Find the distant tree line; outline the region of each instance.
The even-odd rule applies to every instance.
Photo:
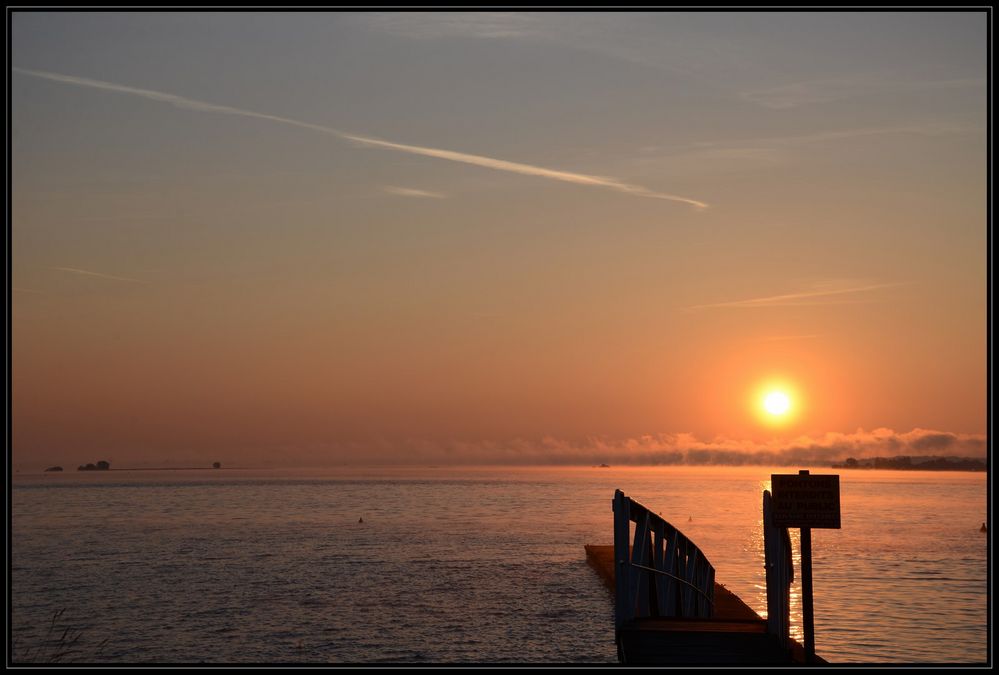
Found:
[[[102,460],[97,462],[96,464],[90,463],[78,466],[78,471],[101,471],[110,469],[110,463]]]
[[[860,459],[848,458],[842,463],[833,463],[831,468],[844,469],[881,469],[904,470],[945,470],[982,471],[986,470],[986,465],[983,460],[968,458],[934,457],[926,458],[918,458],[915,462],[913,457],[907,456],[897,456],[893,457],[880,457]]]

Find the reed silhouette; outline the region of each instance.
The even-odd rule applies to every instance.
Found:
[[[45,663],[49,664],[79,662],[93,662],[98,661],[109,639],[89,648],[80,641],[85,631],[66,622],[63,618],[65,607],[54,613],[45,633],[37,643],[28,645],[20,644],[16,639],[12,643],[12,662],[17,663]]]

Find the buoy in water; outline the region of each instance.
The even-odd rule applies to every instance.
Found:
[[[363,522],[363,517],[359,518],[358,524],[359,523],[363,523],[364,521]]]

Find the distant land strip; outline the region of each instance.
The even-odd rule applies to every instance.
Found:
[[[882,457],[866,458],[858,460],[851,458],[839,463],[833,463],[830,468],[841,469],[879,469],[902,470],[940,471],[952,470],[967,471],[984,471],[988,469],[984,460],[965,457],[940,457],[924,458],[905,456],[896,456],[894,457]]]
[[[211,470],[238,469],[244,467],[225,467],[225,466],[216,468],[209,466],[201,466],[199,467],[153,467],[131,468],[116,468],[108,469],[108,471],[172,471],[195,470]]]

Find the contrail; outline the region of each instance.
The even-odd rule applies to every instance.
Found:
[[[60,267],[52,267],[51,269],[80,275],[91,276],[112,280],[143,284],[148,284],[148,282],[130,278],[111,275],[76,268]]]
[[[87,78],[13,67],[13,71],[27,75],[66,84],[137,96],[191,110],[256,118],[298,127],[334,136],[357,144],[425,156],[507,172],[540,177],[587,186],[601,187],[632,195],[687,203],[701,209],[709,207],[706,203],[685,197],[657,192],[641,186],[627,184],[612,178],[556,170],[488,157],[447,150],[398,143],[371,137],[355,135],[332,128],[282,117],[195,100],[173,94],[138,88]]]
[[[807,302],[808,299],[864,292],[903,284],[901,282],[897,282],[830,290],[823,290],[780,295],[734,301],[698,305],[687,307],[688,310],[709,308],[740,307],[744,308],[820,304],[824,303]],[[799,300],[806,300],[806,303],[795,303]]]
[[[576,184],[610,188],[622,192],[647,197],[677,201],[690,204],[699,208],[707,208],[707,203],[683,197],[655,192],[643,187],[626,184],[611,178],[587,175],[555,170],[487,157],[439,149],[396,143],[373,138],[353,135],[333,130],[328,130],[343,138],[361,144],[469,164],[502,171],[542,177]]]
[[[791,335],[762,338],[760,341],[764,342],[796,340],[805,339],[813,339],[821,336],[817,334],[807,334],[803,335]]]
[[[411,188],[392,186],[383,186],[383,191],[389,194],[406,197],[443,199],[447,196],[441,193]]]

